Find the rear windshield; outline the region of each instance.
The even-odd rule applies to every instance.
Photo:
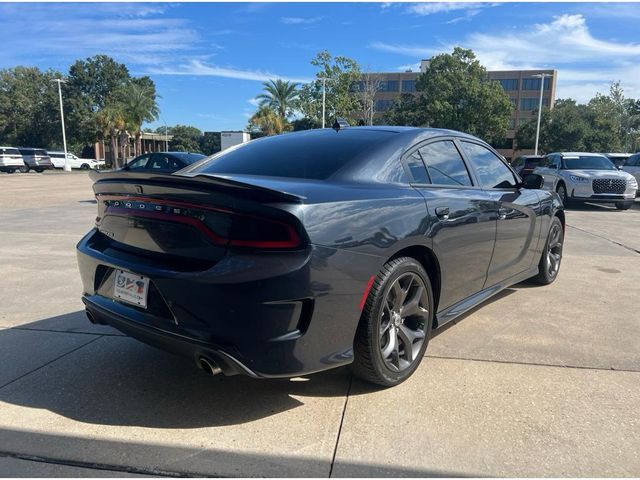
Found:
[[[206,157],[206,156],[202,154],[192,153],[186,153],[178,152],[176,153],[172,153],[173,156],[178,158],[183,161],[186,165],[189,165],[193,163]]]
[[[578,156],[564,157],[563,159],[566,169],[573,170],[615,170],[616,168],[612,162],[607,158],[603,156]]]
[[[535,166],[539,165],[539,164],[542,159],[541,158],[537,158],[535,159],[527,159],[525,160],[525,164],[527,167],[531,166]]]
[[[330,129],[319,129],[276,136],[260,139],[220,153],[194,168],[191,172],[200,173],[241,174],[309,179],[327,179],[354,158],[390,138],[396,133],[387,131],[351,129],[346,128],[337,132]]]
[[[0,154],[5,155],[20,155],[20,151],[18,149],[14,148],[0,148]]]
[[[59,153],[49,152],[49,156],[55,158],[64,158],[64,153]]]
[[[37,149],[35,150],[34,151],[34,155],[42,156],[46,156],[48,155],[47,151],[46,151],[42,149]]]

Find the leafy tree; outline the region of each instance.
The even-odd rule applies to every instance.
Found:
[[[148,76],[137,78],[132,78],[114,92],[114,97],[116,101],[120,103],[127,118],[127,124],[132,129],[135,136],[135,155],[140,155],[142,152],[141,144],[142,124],[157,119],[159,114],[159,108],[156,101],[157,97],[154,83]]]
[[[251,132],[257,131],[261,132],[265,135],[277,135],[283,133],[288,130],[290,126],[286,120],[281,117],[273,110],[267,106],[261,106],[255,114],[249,119],[248,126],[248,130]]]
[[[311,119],[306,117],[302,117],[291,122],[292,130],[295,131],[299,131],[313,129],[320,128],[321,125],[315,121]]]
[[[99,125],[97,116],[98,112],[105,108],[116,91],[127,83],[131,77],[126,66],[117,62],[107,55],[97,55],[83,60],[78,60],[70,67],[66,85],[63,94],[65,105],[65,119],[68,130],[68,136],[78,142],[90,144],[97,140],[101,129]]]
[[[173,136],[169,143],[170,150],[176,151],[201,152],[200,141],[203,133],[198,129],[196,127],[184,125],[177,125],[168,129],[168,134]]]
[[[219,132],[205,132],[200,139],[200,152],[206,155],[211,155],[220,151],[221,149],[221,136]]]
[[[502,140],[506,133],[513,108],[508,96],[498,82],[487,81],[487,70],[480,64],[472,50],[455,47],[452,54],[441,54],[433,57],[427,70],[417,78],[416,87],[423,95],[425,113],[430,126],[458,130],[482,137],[490,142]]]
[[[25,67],[19,66],[12,69],[0,70],[0,144],[32,146],[38,146],[46,148],[56,147],[62,145],[60,116],[57,87],[53,79],[62,77],[60,73],[52,70],[44,72],[35,67]]]
[[[392,108],[387,111],[384,118],[385,123],[389,125],[408,126],[420,127],[428,125],[424,97],[418,96],[407,93],[403,93],[399,99],[395,100]]]
[[[361,76],[358,63],[353,59],[342,56],[333,57],[327,50],[321,52],[311,61],[312,65],[318,68],[315,80],[301,87],[298,102],[297,109],[306,117],[318,124],[322,125],[322,78],[325,78],[326,95],[325,102],[326,107],[325,112],[326,121],[330,124],[331,120],[337,117],[353,119],[360,107],[358,97],[352,94],[352,86]]]
[[[265,93],[260,94],[256,97],[259,101],[261,106],[267,106],[276,112],[283,120],[292,114],[295,101],[298,96],[297,87],[297,83],[285,81],[280,79],[263,82],[263,89]]]

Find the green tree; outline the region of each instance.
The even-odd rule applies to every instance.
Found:
[[[283,120],[292,114],[295,101],[298,98],[297,83],[277,79],[268,81],[263,83],[263,90],[266,92],[260,94],[256,97],[259,101],[261,106],[267,106],[274,110]]]
[[[322,125],[322,78],[325,78],[326,93],[325,106],[326,104],[325,117],[327,124],[331,124],[333,119],[340,117],[353,120],[360,109],[360,103],[356,95],[352,91],[353,84],[360,79],[361,75],[358,63],[353,59],[342,56],[334,57],[326,50],[319,53],[310,63],[318,69],[315,80],[301,87],[297,105],[297,109],[306,117],[318,124]]]
[[[148,76],[128,79],[127,83],[118,88],[114,93],[115,100],[121,104],[127,118],[128,125],[133,131],[135,138],[135,155],[140,155],[142,152],[141,144],[142,126],[143,122],[150,122],[157,119],[159,115],[159,108],[156,100],[157,96],[154,83]]]
[[[428,69],[417,78],[416,89],[423,94],[425,114],[430,126],[457,130],[479,136],[490,142],[502,140],[506,134],[513,106],[507,95],[498,82],[488,81],[486,69],[480,64],[472,50],[455,47],[452,54],[441,54],[432,58]]]
[[[168,129],[168,133],[173,137],[169,142],[169,150],[176,151],[199,152],[201,151],[200,140],[202,136],[202,132],[198,129],[196,127],[184,125],[177,125]]]
[[[590,135],[591,127],[587,119],[587,106],[577,104],[574,99],[559,99],[552,110],[543,109],[541,117],[539,144],[539,151],[546,153],[554,151],[580,151],[586,149],[586,139]],[[537,124],[537,117],[518,127],[515,137],[517,148],[524,149],[533,149],[535,144],[535,136]]]
[[[425,101],[423,97],[414,95],[407,93],[403,93],[399,99],[395,100],[393,106],[385,113],[384,120],[387,125],[409,126],[419,127],[428,125],[428,119],[426,114]]]
[[[10,69],[0,70],[0,144],[35,146],[47,148],[62,146],[60,114],[57,87],[53,79],[61,78],[61,74],[53,70],[43,72],[35,67],[25,67],[20,66]]]
[[[289,130],[290,126],[286,120],[278,115],[274,110],[267,106],[261,106],[258,110],[249,120],[247,127],[250,132],[254,132],[258,131],[265,135],[277,135]]]
[[[200,152],[206,155],[211,155],[220,151],[221,149],[221,137],[220,132],[205,132],[200,138]]]
[[[131,78],[126,66],[105,55],[98,55],[84,60],[77,60],[70,68],[63,94],[65,105],[65,118],[67,129],[67,134],[73,141],[88,144],[94,143],[102,130],[98,123],[97,114],[106,107],[115,92],[126,84]]]

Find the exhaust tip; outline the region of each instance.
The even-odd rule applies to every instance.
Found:
[[[213,361],[205,357],[200,357],[198,363],[201,369],[206,373],[212,376],[218,375],[218,374],[222,373],[222,369]]]

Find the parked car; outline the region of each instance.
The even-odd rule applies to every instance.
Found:
[[[524,155],[518,157],[513,161],[512,165],[515,171],[521,176],[532,173],[536,167],[544,157],[537,155]]]
[[[565,205],[575,201],[583,202],[614,203],[617,209],[624,210],[628,209],[633,205],[638,186],[636,179],[629,173],[618,170],[612,162],[602,154],[579,152],[549,153],[533,172],[543,176],[545,189],[557,192]]]
[[[31,169],[32,169],[39,173],[47,169],[53,168],[53,165],[47,152],[43,149],[23,147],[18,147],[21,154],[24,165],[20,170],[21,172],[26,173]]]
[[[159,173],[168,173],[177,171],[198,161],[206,157],[205,155],[199,153],[183,152],[157,152],[144,154],[134,158],[127,163],[122,170],[133,171],[151,171]]]
[[[634,176],[637,182],[640,183],[640,153],[637,153],[630,156],[625,162],[620,169]],[[638,195],[638,192],[635,194]]]
[[[71,168],[86,170],[98,168],[102,167],[105,163],[104,161],[100,161],[93,159],[78,158],[76,155],[67,152],[67,158]],[[65,153],[62,151],[49,151],[48,153],[55,168],[64,168],[65,164]]]
[[[604,155],[613,162],[615,166],[619,168],[623,166],[628,158],[632,156],[634,154],[628,153],[608,153]]]
[[[23,160],[19,150],[13,147],[0,147],[0,171],[9,173],[13,173],[17,170],[24,168]]]
[[[292,377],[352,363],[356,374],[365,379],[387,387],[400,383],[414,372],[424,355],[433,328],[438,328],[511,285],[530,278],[543,285],[555,281],[561,265],[565,219],[562,204],[557,194],[541,190],[542,177],[528,174],[522,181],[488,144],[469,135],[448,130],[399,127],[354,127],[310,130],[259,139],[219,153],[170,176],[146,171],[91,171],[98,207],[97,224],[76,246],[87,314],[91,322],[109,324],[144,342],[191,357],[207,373],[243,374],[255,377]]]

